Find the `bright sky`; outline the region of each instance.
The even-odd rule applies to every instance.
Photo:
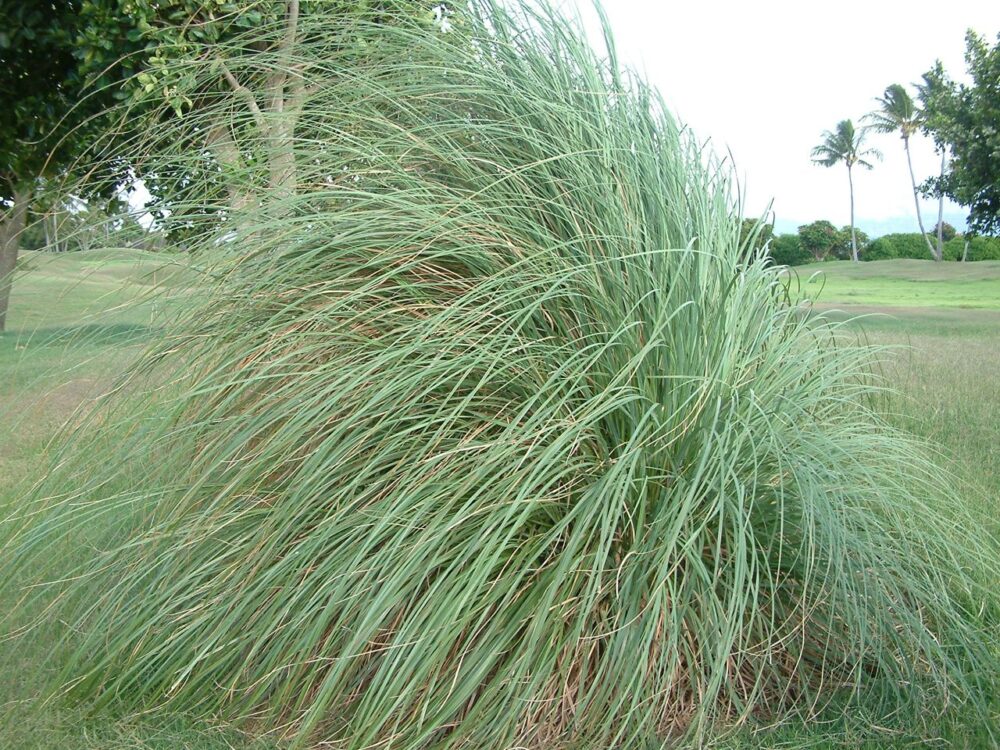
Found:
[[[640,70],[659,88],[671,109],[701,138],[711,138],[717,153],[731,152],[746,196],[748,215],[763,213],[772,198],[779,231],[793,231],[796,225],[825,217],[840,226],[849,223],[847,170],[841,165],[828,169],[811,164],[810,151],[840,119],[851,118],[855,122],[877,106],[875,100],[890,83],[912,84],[939,58],[953,78],[965,79],[964,36],[969,27],[986,36],[992,45],[1000,28],[1000,3],[993,0],[909,0],[840,0],[835,3],[716,0],[673,2],[666,0],[604,0],[622,61]],[[872,234],[916,230],[915,210],[904,153],[898,136],[872,134],[870,144],[884,152],[884,161],[854,177],[857,225]],[[940,170],[930,141],[918,136],[912,146],[914,167],[918,182]],[[922,210],[928,231],[937,221],[937,201],[923,201]],[[961,222],[966,214],[960,207],[946,204],[946,221]],[[589,8],[588,0],[562,0],[566,3]]]

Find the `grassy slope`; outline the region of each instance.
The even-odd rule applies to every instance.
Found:
[[[841,319],[863,316],[855,325],[874,343],[892,345],[897,348],[886,364],[887,374],[902,394],[897,421],[906,428],[929,438],[973,485],[975,502],[985,503],[1000,532],[1000,433],[1000,382],[994,374],[1000,371],[1000,261],[965,263],[939,263],[917,260],[895,260],[855,264],[848,261],[823,264],[821,277],[809,283],[807,274],[800,274],[803,294],[811,295],[822,285],[816,306]]]
[[[885,368],[903,393],[897,420],[934,441],[962,479],[967,500],[1000,519],[1000,383],[995,376],[1000,369],[1000,263],[940,264],[914,260],[860,264],[829,263],[822,266],[828,281],[821,301],[844,307],[844,315],[890,307],[892,313],[865,318],[864,329],[872,341],[903,345]],[[133,344],[154,333],[161,302],[146,296],[153,286],[170,282],[162,257],[112,251],[51,258],[28,255],[26,273],[15,285],[8,332],[0,337],[0,513],[18,500],[20,489],[44,463],[47,441],[82,402],[102,391],[136,350]],[[0,646],[0,748],[244,748],[230,733],[208,730],[176,717],[119,722],[85,721],[73,708],[38,707],[35,700],[60,628],[57,622],[34,638]],[[818,727],[805,733],[791,729],[736,740],[737,747],[825,747],[828,732]],[[854,746],[858,731],[867,730],[863,717],[857,717],[857,726],[831,730],[841,743]],[[966,737],[959,732],[955,747],[979,747],[978,733]],[[891,747],[888,737],[868,746]],[[9,597],[0,601],[5,611],[15,604]],[[137,298],[145,301],[123,308]]]
[[[971,508],[978,510],[995,538],[1000,539],[1000,382],[994,374],[1000,371],[1000,311],[893,307],[891,313],[881,313],[865,299],[866,304],[855,308],[844,306],[833,316],[845,319],[862,315],[866,316],[851,326],[862,330],[868,341],[893,347],[884,364],[884,372],[898,392],[893,402],[895,424],[929,440],[939,453],[939,460],[954,472],[962,496]],[[829,727],[813,726],[808,729],[789,727],[758,733],[743,732],[721,747],[730,750],[812,749],[857,748],[871,750],[925,746],[971,750],[985,750],[996,746],[984,727],[963,724],[960,718],[952,725],[940,727],[940,738],[900,737],[872,732],[871,722],[863,714],[837,718]],[[993,726],[1000,727],[1000,714],[994,714]],[[897,278],[886,280],[888,287],[900,282]]]
[[[897,350],[886,364],[887,374],[902,394],[896,419],[899,424],[930,439],[955,466],[958,473],[971,482],[976,491],[969,499],[983,504],[1000,533],[1000,433],[1000,380],[995,376],[1000,370],[1000,311],[898,309],[889,313],[865,318],[863,324],[868,338],[875,343],[897,345]]]
[[[1000,260],[971,263],[939,263],[917,260],[895,260],[855,264],[848,261],[822,264],[821,273],[811,282],[803,270],[799,275],[803,295],[818,294],[817,307],[840,319],[864,317],[851,325],[863,329],[870,342],[896,347],[886,364],[887,374],[901,393],[897,423],[931,440],[954,465],[959,474],[970,483],[970,501],[983,505],[1000,531],[1000,384],[994,373],[1000,372]]]
[[[817,297],[824,304],[848,305],[853,304],[900,307],[969,308],[1000,310],[1000,261],[985,261],[973,263],[938,263],[916,260],[892,260],[854,264],[850,260],[802,266],[794,269],[806,297]]]
[[[170,265],[167,258],[131,251],[100,251],[56,256],[31,252],[23,254],[10,302],[7,333],[0,335],[0,439],[4,448],[0,452],[0,496],[28,471],[13,464],[25,460],[34,466],[46,441],[81,402],[94,395],[113,373],[120,370],[129,354],[129,346],[151,335],[164,303],[151,295],[161,280],[166,280]]]

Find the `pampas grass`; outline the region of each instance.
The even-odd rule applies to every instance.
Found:
[[[997,662],[980,629],[996,607],[981,578],[997,559],[995,545],[964,539],[947,479],[915,441],[890,429],[879,416],[881,385],[871,373],[875,351],[838,336],[837,326],[794,306],[779,270],[742,247],[728,171],[676,124],[654,89],[591,51],[578,28],[542,5],[511,11],[476,0],[455,17],[452,33],[402,24],[373,26],[315,14],[291,57],[229,54],[234,74],[248,81],[282,65],[307,72],[310,95],[295,129],[296,190],[269,191],[248,146],[246,172],[224,176],[256,197],[242,211],[208,203],[207,154],[180,147],[222,120],[237,135],[255,126],[224,88],[190,115],[162,126],[156,158],[182,175],[171,221],[184,224],[202,274],[165,339],[142,358],[107,405],[75,434],[3,554],[28,569],[60,535],[105,524],[63,593],[75,603],[75,655],[63,676],[71,691],[101,709],[186,711],[337,748],[635,748],[706,736],[747,721],[813,718],[829,706],[861,705],[885,722],[928,724],[954,703],[980,710]]]

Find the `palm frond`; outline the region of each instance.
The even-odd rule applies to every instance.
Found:
[[[879,109],[868,114],[865,118],[871,128],[881,133],[900,132],[902,137],[907,138],[919,128],[922,117],[912,98],[903,86],[899,84],[892,84],[886,88],[883,97],[877,97],[876,101],[881,105]]]
[[[857,163],[871,170],[872,166],[868,159],[882,160],[882,153],[876,148],[861,149],[865,139],[867,128],[856,129],[850,119],[839,122],[836,128],[832,131],[824,131],[822,138],[822,143],[814,148],[811,153],[814,163],[822,166],[831,167],[838,163],[843,162],[849,167]]]

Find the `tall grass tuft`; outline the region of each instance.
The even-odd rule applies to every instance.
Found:
[[[124,378],[115,395],[73,438],[4,549],[8,582],[35,566],[55,539],[86,532],[89,545],[60,587],[74,618],[67,685],[97,708],[186,711],[337,748],[642,748],[684,737],[698,739],[743,722],[814,718],[830,707],[863,706],[878,723],[928,726],[956,703],[982,712],[998,666],[984,629],[995,626],[996,600],[983,584],[997,547],[965,539],[947,480],[915,441],[889,428],[878,414],[882,387],[871,371],[876,351],[838,336],[837,326],[794,306],[781,272],[742,246],[728,170],[675,123],[655,90],[590,49],[578,27],[538,4],[514,12],[475,0],[455,18],[451,33],[403,24],[366,25],[313,14],[291,57],[228,54],[235,75],[249,81],[283,65],[307,78],[309,97],[294,130],[295,190],[270,187],[248,145],[245,171],[223,176],[254,198],[213,208],[191,175],[211,162],[207,152],[166,148],[187,192],[171,206],[203,272],[169,333]],[[222,122],[236,136],[255,127],[236,94],[221,88],[188,116],[163,123],[159,144],[184,144]],[[191,75],[218,76],[210,61]]]

